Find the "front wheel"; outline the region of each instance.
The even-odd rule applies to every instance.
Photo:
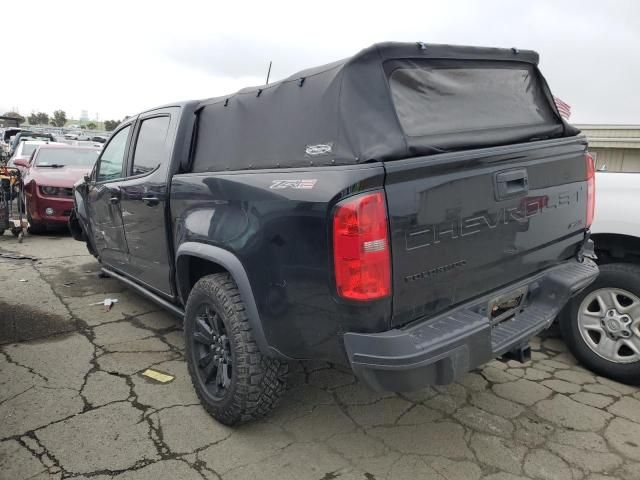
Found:
[[[286,387],[287,363],[261,354],[255,340],[245,308],[234,280],[227,272],[202,277],[194,286],[187,301],[184,326],[186,353],[189,372],[196,392],[206,410],[218,421],[227,425],[233,425],[262,417],[274,408]]]
[[[26,213],[27,221],[29,225],[27,230],[31,234],[37,235],[45,233],[47,229],[45,224],[33,221],[33,220],[27,209]]]
[[[40,223],[29,221],[28,232],[31,234],[35,235],[44,234],[47,230],[46,225]]]
[[[629,384],[640,384],[640,266],[623,263],[601,265],[599,275],[595,282],[578,295],[570,300],[560,317],[560,327],[564,338],[575,357],[591,370],[603,376]]]

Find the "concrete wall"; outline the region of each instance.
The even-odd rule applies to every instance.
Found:
[[[596,168],[600,170],[604,168],[606,171],[621,172],[640,172],[640,149],[608,148],[590,147],[589,150],[596,155]]]
[[[596,168],[601,169],[606,168],[607,171],[636,172],[640,172],[640,125],[595,125],[576,125],[586,136],[589,142],[589,150],[595,154],[596,158]]]

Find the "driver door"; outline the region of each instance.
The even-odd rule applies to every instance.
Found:
[[[120,271],[127,262],[128,249],[124,230],[120,205],[121,193],[120,184],[124,178],[124,169],[129,151],[129,145],[133,122],[129,122],[114,133],[106,145],[97,161],[93,180],[90,184],[87,192],[86,201],[90,226],[94,239],[94,244],[102,262]]]

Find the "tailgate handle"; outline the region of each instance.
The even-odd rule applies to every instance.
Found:
[[[495,187],[496,199],[500,200],[522,195],[528,193],[528,178],[526,169],[518,169],[499,172],[495,175]]]

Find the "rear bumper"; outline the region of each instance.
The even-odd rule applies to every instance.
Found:
[[[344,339],[348,359],[355,374],[373,389],[389,391],[413,391],[432,384],[449,384],[472,369],[527,343],[530,338],[550,326],[557,315],[572,295],[589,285],[598,276],[598,266],[588,258],[582,262],[571,260],[483,297],[474,300],[444,314],[407,327],[374,334],[346,333]],[[493,299],[523,287],[527,287],[528,296],[518,314],[493,326],[486,315],[487,305]]]

